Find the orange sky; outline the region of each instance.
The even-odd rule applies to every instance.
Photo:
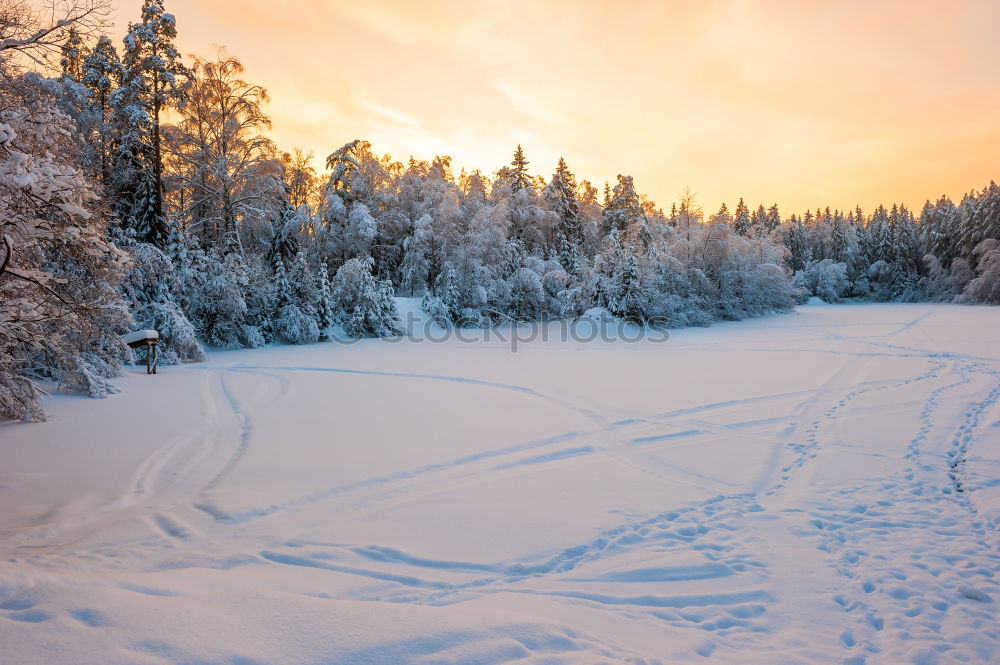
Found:
[[[808,206],[865,207],[896,200],[918,208],[926,198],[946,193],[954,197],[1000,176],[1000,2],[850,2],[762,1],[651,2],[466,0],[341,2],[333,0],[166,0],[177,21],[182,52],[209,55],[221,44],[245,63],[247,80],[266,86],[272,97],[273,136],[284,150],[301,145],[320,159],[353,138],[370,139],[375,149],[401,159],[449,154],[456,165],[492,171],[508,161],[520,141],[534,171],[548,177],[561,154],[577,175],[599,184],[621,172],[633,175],[638,188],[667,209],[683,187],[691,186],[708,213],[743,196],[752,204],[778,202],[786,214]],[[139,15],[140,0],[117,0],[120,32]]]

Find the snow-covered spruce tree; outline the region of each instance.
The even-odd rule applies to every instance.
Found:
[[[498,173],[492,189],[492,204],[497,205],[504,201],[509,218],[507,229],[511,241],[520,245],[526,252],[544,254],[554,222],[554,215],[549,211],[527,171],[528,162],[525,158],[522,148],[519,144],[510,167],[504,167]]]
[[[331,328],[336,322],[336,315],[333,304],[332,297],[332,289],[326,262],[320,264],[318,287],[318,297],[316,321],[319,329],[319,337],[321,340],[329,338]]]
[[[449,328],[461,318],[463,309],[462,298],[459,291],[457,274],[453,266],[449,265],[447,269],[439,275],[435,281],[433,293],[426,293],[422,300],[421,307],[438,325],[444,328]]]
[[[517,194],[521,190],[533,187],[531,178],[528,173],[527,168],[529,163],[526,159],[521,145],[518,143],[513,159],[512,159],[510,172],[511,176],[511,190],[513,194]]]
[[[108,36],[102,35],[95,46],[84,58],[82,66],[82,82],[90,92],[90,104],[100,118],[96,140],[97,170],[102,184],[107,187],[110,182],[111,165],[113,141],[112,126],[110,122],[112,93],[121,83],[123,72],[119,54]]]
[[[0,416],[29,420],[43,420],[38,381],[55,381],[60,387],[100,397],[116,391],[107,380],[116,374],[129,354],[116,332],[124,332],[129,324],[128,312],[116,290],[128,257],[105,239],[106,219],[93,184],[74,164],[82,148],[74,121],[58,110],[37,79],[19,77],[0,50]]]
[[[960,254],[975,263],[978,246],[984,239],[1000,237],[1000,187],[994,181],[980,193],[971,192],[964,197],[959,208],[959,224],[958,243]]]
[[[180,82],[187,72],[173,43],[176,36],[175,17],[165,11],[163,0],[144,0],[140,22],[130,25],[124,40],[121,85],[111,94],[112,122],[117,144],[113,158],[114,176],[111,182],[116,216],[132,231],[137,240],[163,247],[167,233],[163,204],[163,160],[161,138],[161,112],[181,101]]]
[[[556,170],[543,194],[549,208],[557,217],[553,234],[553,247],[564,269],[570,273],[578,273],[582,259],[583,233],[580,217],[580,203],[576,196],[577,185],[575,176],[569,170],[564,159],[560,158]]]
[[[288,278],[284,263],[280,257],[275,257],[274,296],[275,312],[272,323],[273,332],[276,339],[288,344],[300,344],[313,343],[319,340],[321,331],[315,318],[303,309]]]
[[[645,214],[631,176],[618,175],[616,184],[613,189],[613,195],[604,211],[604,227],[606,233],[615,228],[622,238],[632,239],[646,219]]]
[[[210,255],[199,251],[194,257],[193,271],[200,277],[193,283],[187,285],[187,296],[189,301],[188,314],[202,338],[209,346],[228,347],[238,346],[257,347],[265,343],[265,337],[256,322],[248,318],[248,306],[246,300],[249,285],[250,275],[236,232],[229,232],[220,247]]]
[[[164,253],[170,261],[175,270],[181,270],[189,264],[189,260],[186,235],[179,222],[175,219],[168,220],[168,233]]]
[[[943,196],[936,203],[926,202],[921,214],[920,227],[928,253],[936,258],[941,265],[946,268],[950,265],[958,249],[957,239],[959,228],[959,214],[957,208],[950,198]]]
[[[424,214],[415,222],[412,235],[404,240],[404,254],[401,268],[402,276],[401,284],[403,292],[415,296],[424,296],[431,281],[431,273],[435,244],[434,239],[433,220],[430,215]]]
[[[749,210],[741,196],[733,217],[733,230],[740,235],[746,236],[750,233],[751,225],[751,219]]]
[[[279,214],[274,221],[272,238],[269,253],[269,259],[273,262],[276,257],[287,263],[293,260],[300,249],[299,228],[301,221],[298,211],[290,203],[286,197],[282,197]]]
[[[646,296],[641,281],[638,259],[633,253],[616,276],[617,285],[608,302],[608,308],[614,315],[631,322],[640,323],[646,319]]]
[[[316,278],[309,264],[305,251],[299,250],[288,269],[288,279],[291,286],[293,298],[296,303],[304,313],[314,318],[317,317],[319,294]]]
[[[205,359],[205,352],[198,340],[195,329],[178,303],[176,294],[182,289],[170,257],[156,247],[147,243],[138,243],[127,248],[132,259],[130,268],[122,287],[130,303],[135,330],[154,329],[159,332],[159,355],[161,363],[167,365],[182,362],[197,362]]]
[[[339,318],[346,333],[354,337],[384,337],[398,335],[401,331],[398,312],[393,296],[392,287],[388,281],[377,282],[372,274],[373,260],[369,257],[351,259],[339,268],[335,276],[333,286],[333,300],[337,309]]]
[[[65,77],[77,82],[82,82],[83,74],[83,62],[86,55],[86,48],[83,39],[79,33],[74,27],[70,27],[68,31],[68,36],[61,49],[60,66],[63,77]]]
[[[631,321],[641,321],[645,319],[645,307],[638,259],[633,246],[623,243],[617,226],[612,226],[605,240],[602,252],[595,257],[594,270],[597,279],[596,298],[596,305],[607,307],[612,314]]]
[[[793,215],[790,221],[785,224],[782,233],[787,251],[787,263],[789,268],[793,273],[803,269],[813,258],[809,240],[808,229],[804,221]]]

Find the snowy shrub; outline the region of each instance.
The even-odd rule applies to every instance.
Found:
[[[925,294],[928,300],[936,302],[950,302],[958,297],[975,275],[965,258],[955,258],[948,269],[944,268],[940,260],[934,254],[929,254],[924,257],[924,261],[927,271]]]
[[[533,320],[539,318],[545,311],[545,293],[538,273],[528,268],[521,268],[512,275],[508,282],[511,288],[509,307],[509,315],[516,320]]]
[[[170,301],[163,302],[151,302],[133,311],[133,318],[135,322],[135,329],[140,330],[154,329],[159,333],[158,350],[158,361],[165,366],[184,362],[196,362],[205,360],[205,352],[197,338],[194,327],[177,304]]]
[[[181,289],[172,261],[161,250],[147,243],[138,243],[131,247],[129,252],[132,258],[131,269],[124,280],[123,289],[131,301],[134,330],[156,329],[159,334],[158,350],[160,363],[166,365],[204,360],[205,356],[193,325],[175,300],[175,293]]]
[[[756,313],[762,313],[770,311],[779,311],[791,309],[795,303],[795,294],[793,286],[782,269],[777,265],[765,263],[755,266],[752,271],[750,282],[751,288],[757,296],[755,300],[758,306]]]
[[[586,310],[594,301],[594,295],[592,289],[585,284],[581,284],[562,290],[557,295],[557,299],[559,306],[558,312],[561,316],[570,317],[577,316]]]
[[[304,312],[294,303],[287,303],[282,307],[273,323],[273,329],[276,336],[280,341],[290,344],[304,344],[313,343],[319,340],[320,331],[315,319]]]
[[[894,297],[895,287],[895,275],[891,266],[885,260],[878,260],[869,266],[863,280],[864,296],[879,302],[891,301]]]
[[[220,347],[241,346],[253,346],[256,335],[248,332],[247,314],[249,309],[243,295],[246,291],[248,274],[241,257],[237,254],[229,254],[221,260],[204,258],[204,263],[200,268],[201,280],[190,287],[189,296],[190,301],[189,314],[193,322],[207,344]]]
[[[377,282],[371,272],[373,262],[370,257],[352,259],[339,268],[334,278],[332,298],[339,313],[345,332],[353,337],[384,337],[400,334],[401,327],[391,285],[388,281]]]
[[[542,284],[545,300],[544,305],[545,311],[550,314],[558,316],[563,315],[566,310],[565,304],[559,295],[568,291],[573,283],[573,278],[556,264],[554,268],[547,271],[542,278]],[[546,268],[552,268],[552,266],[547,265]]]
[[[423,297],[421,304],[421,309],[436,323],[443,328],[450,328],[453,322],[449,307],[439,297],[428,294]]]
[[[811,261],[801,270],[796,273],[794,282],[795,286],[806,289],[811,294],[819,297],[826,302],[833,303],[838,302],[841,296],[846,293],[850,286],[847,276],[847,265],[841,262],[835,262],[830,259],[824,259],[820,261]]]
[[[974,253],[977,259],[976,271],[979,275],[971,280],[962,292],[963,300],[993,304],[1000,304],[1000,241],[992,237],[983,241],[976,246]]]

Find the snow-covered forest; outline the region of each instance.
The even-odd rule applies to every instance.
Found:
[[[955,202],[943,196],[915,213],[900,204],[844,211],[821,208],[801,214],[744,202],[705,212],[689,190],[666,207],[648,199],[628,174],[600,184],[576,178],[569,164],[537,165],[516,145],[511,162],[489,172],[453,172],[449,156],[397,161],[361,139],[332,147],[321,173],[312,166],[312,155],[269,139],[268,92],[227,52],[183,59],[174,44],[179,26],[161,0],[147,0],[120,45],[102,34],[108,5],[100,0],[66,3],[60,16],[39,15],[15,0],[0,0],[0,417],[40,420],[43,385],[103,396],[116,389],[109,381],[132,355],[119,336],[131,330],[154,328],[161,334],[161,363],[198,361],[210,347],[257,347],[274,342],[296,344],[322,341],[336,330],[355,337],[396,335],[400,329],[394,296],[422,297],[426,313],[442,325],[475,327],[576,316],[597,305],[628,321],[682,327],[784,311],[808,298],[1000,303],[1000,186],[993,182]]]

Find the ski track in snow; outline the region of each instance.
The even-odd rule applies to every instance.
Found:
[[[169,570],[254,566],[350,578],[354,583],[330,600],[445,608],[513,598],[537,599],[688,637],[690,662],[837,662],[849,665],[884,663],[989,663],[1000,657],[1000,628],[995,609],[1000,599],[1000,544],[998,515],[976,505],[976,487],[967,478],[977,447],[997,442],[986,419],[1000,400],[1000,361],[894,343],[936,314],[932,309],[882,334],[847,336],[835,324],[789,327],[809,347],[786,350],[844,357],[842,364],[815,387],[645,413],[616,411],[593,404],[566,389],[515,384],[454,375],[285,364],[212,365],[185,370],[198,373],[203,414],[189,431],[162,444],[142,460],[124,491],[81,520],[28,529],[3,551],[10,560],[70,578],[75,567],[113,578],[119,570],[134,575]],[[490,448],[309,491],[289,499],[228,511],[222,489],[258,445],[256,420],[280,411],[297,373],[463,385],[471,390],[512,392],[576,419],[582,426],[562,433]],[[610,515],[616,522],[560,549],[508,560],[478,561],[428,557],[379,543],[329,542],[308,537],[275,538],[270,528],[292,515],[303,535],[328,522],[330,510],[360,517],[518,473],[539,473],[597,459],[669,486],[708,496],[661,512]],[[677,657],[644,651],[624,640],[567,624],[519,624],[504,634],[442,633],[424,640],[408,638],[350,652],[336,663],[389,662],[403,653],[412,662],[619,662],[640,663],[677,662]],[[908,440],[874,453],[897,462],[888,475],[823,484],[843,443],[839,427],[865,415],[864,406],[898,396],[920,401]],[[762,447],[758,464],[740,483],[678,462],[668,453],[734,437]],[[834,636],[819,645],[798,639],[790,626],[808,625],[808,617],[784,614],[782,605],[798,592],[778,582],[788,575],[812,576],[828,575],[830,594],[810,600],[835,610],[836,622],[822,629]],[[60,609],[0,570],[0,623],[41,624],[60,615]],[[874,378],[866,370],[872,359],[908,359],[912,375]],[[129,579],[116,588],[152,598],[182,597],[185,592]],[[105,611],[75,607],[61,612],[87,630],[110,624]],[[97,537],[129,519],[147,525],[146,536]],[[189,662],[165,646],[139,646],[136,651],[163,656],[154,662]],[[751,336],[740,353],[776,352]],[[689,343],[690,352],[711,352],[713,344]],[[804,547],[813,553],[799,561],[788,553]]]

